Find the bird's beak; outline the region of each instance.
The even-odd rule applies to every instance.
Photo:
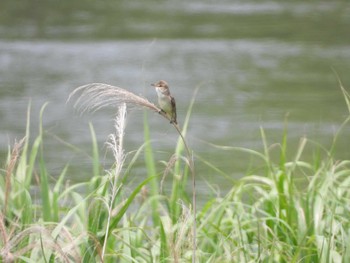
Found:
[[[151,83],[151,86],[155,87],[156,85],[153,83]]]

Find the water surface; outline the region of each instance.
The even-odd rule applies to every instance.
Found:
[[[52,176],[57,176],[68,161],[71,168],[70,180],[86,180],[91,176],[90,168],[91,139],[88,124],[90,120],[94,124],[99,143],[102,163],[108,168],[112,161],[104,143],[113,129],[113,118],[116,109],[106,109],[94,114],[79,115],[66,101],[69,94],[75,87],[92,82],[101,82],[119,86],[146,97],[156,103],[156,95],[150,84],[160,79],[167,80],[176,99],[180,125],[183,121],[194,89],[200,86],[191,118],[187,139],[197,155],[197,165],[200,187],[206,188],[206,180],[224,190],[230,187],[230,179],[223,177],[221,173],[207,167],[203,161],[211,162],[231,179],[242,177],[255,162],[247,155],[233,151],[216,148],[213,144],[262,150],[261,127],[265,130],[269,144],[281,142],[286,120],[288,124],[288,159],[292,160],[301,137],[306,137],[329,148],[337,131],[348,113],[334,70],[338,73],[345,87],[350,89],[350,52],[349,35],[343,34],[350,19],[344,13],[347,8],[342,2],[321,2],[317,5],[300,2],[289,4],[272,1],[262,3],[222,2],[217,3],[193,1],[185,1],[174,9],[177,15],[186,14],[184,19],[189,16],[188,29],[192,31],[192,37],[184,33],[173,23],[165,33],[162,21],[147,20],[149,24],[137,21],[113,27],[134,36],[143,28],[144,37],[119,39],[111,36],[96,37],[96,24],[91,25],[90,31],[76,31],[76,38],[66,32],[77,30],[77,26],[72,24],[65,25],[66,30],[57,31],[58,25],[50,20],[39,31],[39,38],[29,34],[41,23],[32,25],[34,29],[22,38],[0,40],[0,143],[1,159],[5,158],[8,144],[24,136],[28,104],[31,103],[31,130],[33,138],[37,133],[39,109],[49,101],[44,113],[45,145],[45,157]],[[174,151],[177,136],[172,127],[156,114],[149,112],[148,117],[157,161],[168,160]],[[129,111],[126,138],[126,151],[135,151],[143,142],[143,111]],[[347,126],[339,136],[336,151],[336,159],[349,158]],[[143,159],[141,157],[134,170],[134,178],[145,178]],[[0,29],[12,38],[18,31],[13,31],[16,24]],[[327,21],[334,27],[322,26],[321,14],[335,19]],[[307,23],[312,17],[315,24],[306,23],[303,27],[295,23],[296,18]],[[310,160],[314,157],[310,146],[303,157]],[[146,12],[151,13],[168,7],[164,4]],[[223,21],[209,19],[210,14],[216,17],[222,15]],[[130,4],[127,8],[135,13],[138,8]],[[76,151],[66,145],[70,144],[82,150]],[[235,32],[236,36],[226,32]]]

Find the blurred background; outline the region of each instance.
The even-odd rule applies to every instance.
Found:
[[[177,102],[179,124],[183,121],[195,88],[200,86],[192,112],[188,134],[189,145],[196,152],[199,186],[205,190],[207,181],[218,186],[223,191],[231,187],[231,179],[242,177],[254,163],[248,155],[218,148],[213,145],[240,147],[263,151],[260,127],[265,130],[269,144],[281,143],[286,125],[288,130],[288,160],[292,160],[301,137],[305,136],[312,141],[303,158],[310,159],[325,152],[314,150],[318,144],[329,149],[337,132],[348,113],[334,70],[338,73],[345,88],[350,89],[350,5],[348,0],[280,1],[189,0],[171,1],[152,0],[142,1],[92,1],[2,0],[0,12],[0,161],[4,164],[9,144],[24,137],[27,117],[27,109],[30,102],[32,141],[37,134],[40,108],[49,101],[44,113],[43,125],[46,132],[44,141],[45,159],[53,177],[57,176],[69,161],[70,165],[69,179],[73,181],[87,181],[91,175],[91,139],[88,122],[92,122],[96,131],[101,153],[101,162],[108,168],[112,161],[104,143],[112,132],[115,109],[107,109],[81,116],[66,101],[70,92],[78,86],[93,82],[101,82],[122,87],[156,102],[156,93],[150,84],[161,79],[166,79]],[[148,112],[156,160],[168,160],[174,151],[177,135],[173,128],[156,114]],[[143,142],[143,112],[134,110],[128,113],[128,124],[126,134],[126,151],[136,151]],[[345,127],[337,140],[335,154],[338,159],[350,158],[349,145],[349,128]],[[140,158],[133,171],[135,178],[145,178],[144,159]],[[209,162],[220,170],[211,169],[205,162]]]

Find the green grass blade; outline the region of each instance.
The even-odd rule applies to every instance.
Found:
[[[54,223],[59,221],[60,199],[59,201],[60,190],[64,187],[62,187],[64,183],[64,179],[68,169],[68,165],[66,165],[58,179],[55,185],[53,190],[52,205],[52,213]]]
[[[17,168],[16,175],[16,179],[21,183],[25,183],[26,188],[29,190],[31,180],[31,176],[29,179],[28,177],[32,174],[27,175],[27,156],[29,147],[30,129],[30,119],[31,121],[30,114],[31,106],[31,102],[30,100],[28,105],[27,112],[27,116],[25,142],[22,151],[21,157]]]
[[[41,141],[40,148],[40,155],[39,159],[40,175],[40,186],[42,202],[43,217],[44,221],[51,221],[52,219],[51,211],[50,192],[49,184],[48,179],[48,175],[44,159],[43,142],[42,144],[43,136],[43,126],[42,128],[43,122],[42,124],[43,114],[44,110],[47,105],[47,103],[45,103],[41,109],[40,111],[39,124],[39,134],[38,139],[39,137]]]
[[[35,168],[35,165],[42,142],[42,138],[40,136],[36,138],[32,146],[30,153],[27,171],[26,174],[27,174],[26,181],[26,185],[30,185],[32,180],[34,168]]]
[[[159,224],[160,230],[160,262],[164,263],[168,261],[169,253],[167,242],[167,236],[164,229],[163,223],[160,220],[160,226]]]
[[[89,127],[91,136],[92,144],[92,152],[93,170],[93,176],[99,176],[100,172],[100,168],[99,153],[97,141],[96,136],[92,123],[89,123]]]
[[[150,181],[150,192],[151,196],[155,196],[159,194],[158,183],[157,177],[154,176],[157,175],[155,161],[154,159],[152,146],[150,140],[150,134],[148,122],[147,113],[148,112],[144,111],[144,142],[145,140],[144,156],[147,172],[147,176],[148,178],[152,177],[154,179]],[[152,210],[152,216],[155,227],[159,224],[158,203],[157,199],[156,198],[152,198],[151,206]]]
[[[141,190],[143,186],[150,182],[152,180],[154,180],[154,177],[150,177],[146,179],[143,182],[137,186],[130,195],[125,202],[126,203],[122,206],[117,215],[112,219],[109,230],[108,235],[110,235],[110,233],[113,229],[117,227],[118,224],[122,218],[136,196]],[[104,235],[103,237],[101,240],[105,239],[104,238]]]
[[[171,195],[170,200],[170,206],[172,218],[173,222],[176,222],[178,217],[180,214],[180,207],[178,204],[178,198],[186,199],[185,195],[185,189],[187,181],[184,173],[180,181],[180,176],[174,176]],[[183,140],[186,136],[187,131],[193,107],[195,101],[196,95],[200,87],[197,87],[193,95],[189,106],[186,115],[181,131],[183,138],[179,136],[176,147],[175,152],[175,156],[181,156],[185,146]],[[177,161],[174,167],[174,175],[178,175],[182,174],[181,169],[181,162]],[[192,158],[192,156],[188,156],[188,158]]]

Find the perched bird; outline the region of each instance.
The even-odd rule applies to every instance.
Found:
[[[171,96],[169,88],[167,82],[163,80],[160,80],[160,81],[156,83],[151,85],[155,87],[158,97],[158,102],[161,109],[169,118],[171,120],[170,123],[172,123],[177,124],[177,120],[176,107],[175,99]]]

